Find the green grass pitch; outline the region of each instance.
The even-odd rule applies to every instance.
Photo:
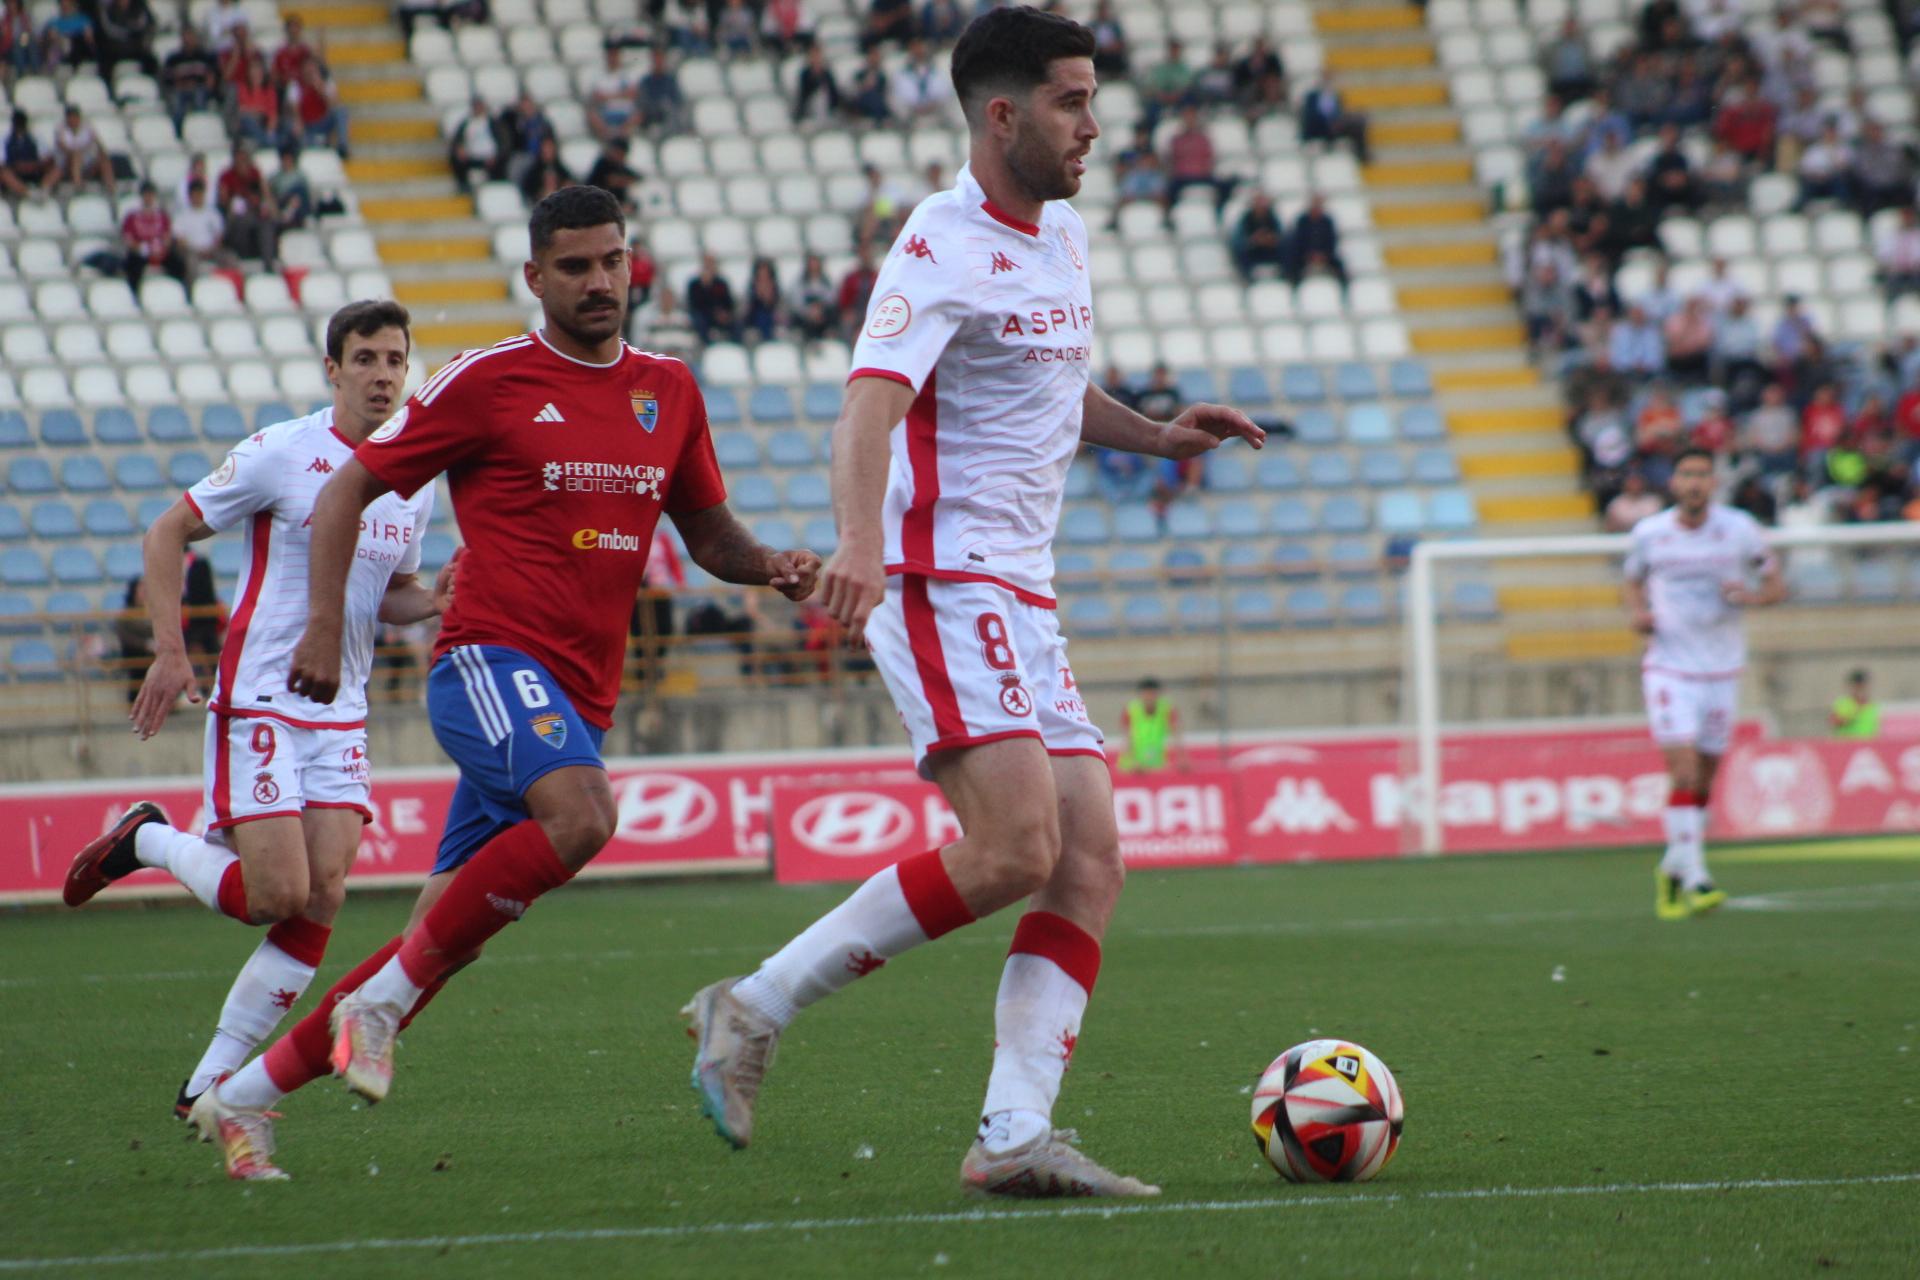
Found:
[[[1670,925],[1653,918],[1651,859],[1643,851],[1135,875],[1121,904],[1097,992],[1057,1115],[1099,1160],[1165,1185],[1160,1201],[1122,1206],[981,1203],[956,1184],[989,1064],[992,996],[1013,912],[908,956],[802,1017],[780,1047],[749,1153],[728,1152],[698,1115],[677,1007],[706,980],[744,970],[845,892],[717,882],[568,888],[506,933],[402,1041],[393,1097],[369,1110],[326,1081],[285,1102],[278,1157],[294,1181],[250,1188],[224,1180],[212,1147],[187,1144],[168,1107],[254,934],[186,908],[0,918],[0,1274],[151,1277],[694,1276],[1583,1276],[1920,1275],[1920,846],[1910,840],[1720,852],[1716,867],[1737,900],[1715,918]],[[1406,1136],[1394,1161],[1371,1185],[1309,1188],[1281,1183],[1248,1135],[1248,1086],[1273,1055],[1318,1033],[1357,1039],[1392,1066],[1407,1097]],[[349,902],[315,993],[404,920],[407,897],[361,896]]]

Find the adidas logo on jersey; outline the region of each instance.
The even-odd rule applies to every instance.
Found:
[[[549,402],[535,415],[533,421],[537,423],[565,423],[565,419],[553,403]]]

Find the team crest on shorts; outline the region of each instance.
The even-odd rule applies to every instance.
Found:
[[[633,412],[640,426],[651,435],[657,425],[659,400],[651,391],[634,390],[629,393]]]
[[[262,771],[256,775],[252,794],[257,804],[271,804],[279,800],[280,792],[270,773]]]
[[[533,731],[548,745],[556,750],[562,748],[567,738],[567,725],[564,717],[556,713],[548,713],[533,718],[529,723]]]
[[[1001,688],[999,699],[1002,709],[1010,715],[1023,717],[1032,714],[1032,698],[1020,683],[1018,676],[1009,674],[1001,677]]]

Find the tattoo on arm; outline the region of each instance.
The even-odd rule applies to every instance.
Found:
[[[773,576],[771,560],[776,551],[762,543],[722,504],[700,512],[672,517],[687,545],[689,557],[705,571],[724,582],[742,585],[766,585]]]

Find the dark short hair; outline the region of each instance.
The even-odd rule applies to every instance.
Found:
[[[1141,691],[1159,691],[1161,687],[1160,683],[1157,678],[1149,676],[1141,679],[1138,683],[1137,688]]]
[[[611,192],[599,187],[576,185],[560,188],[539,201],[532,211],[529,222],[530,248],[536,255],[552,246],[556,231],[589,228],[611,223],[617,225],[625,239],[625,219],[619,201]]]
[[[403,305],[394,300],[370,299],[352,302],[335,312],[328,322],[325,345],[327,357],[336,363],[343,361],[346,338],[350,335],[369,338],[386,328],[397,327],[407,336],[410,351],[410,314]]]
[[[1675,469],[1687,460],[1694,458],[1700,458],[1706,460],[1710,467],[1715,464],[1715,455],[1712,450],[1698,446],[1689,446],[1680,450],[1673,459],[1673,465]]]
[[[1090,29],[1070,19],[1025,4],[989,10],[971,21],[960,36],[952,55],[951,78],[957,96],[970,118],[989,97],[1029,93],[1047,81],[1051,64],[1062,58],[1093,58],[1096,40]]]
[[[1848,679],[1852,683],[1865,683],[1869,681],[1869,673],[1867,669],[1863,668],[1856,668],[1850,672]]]

